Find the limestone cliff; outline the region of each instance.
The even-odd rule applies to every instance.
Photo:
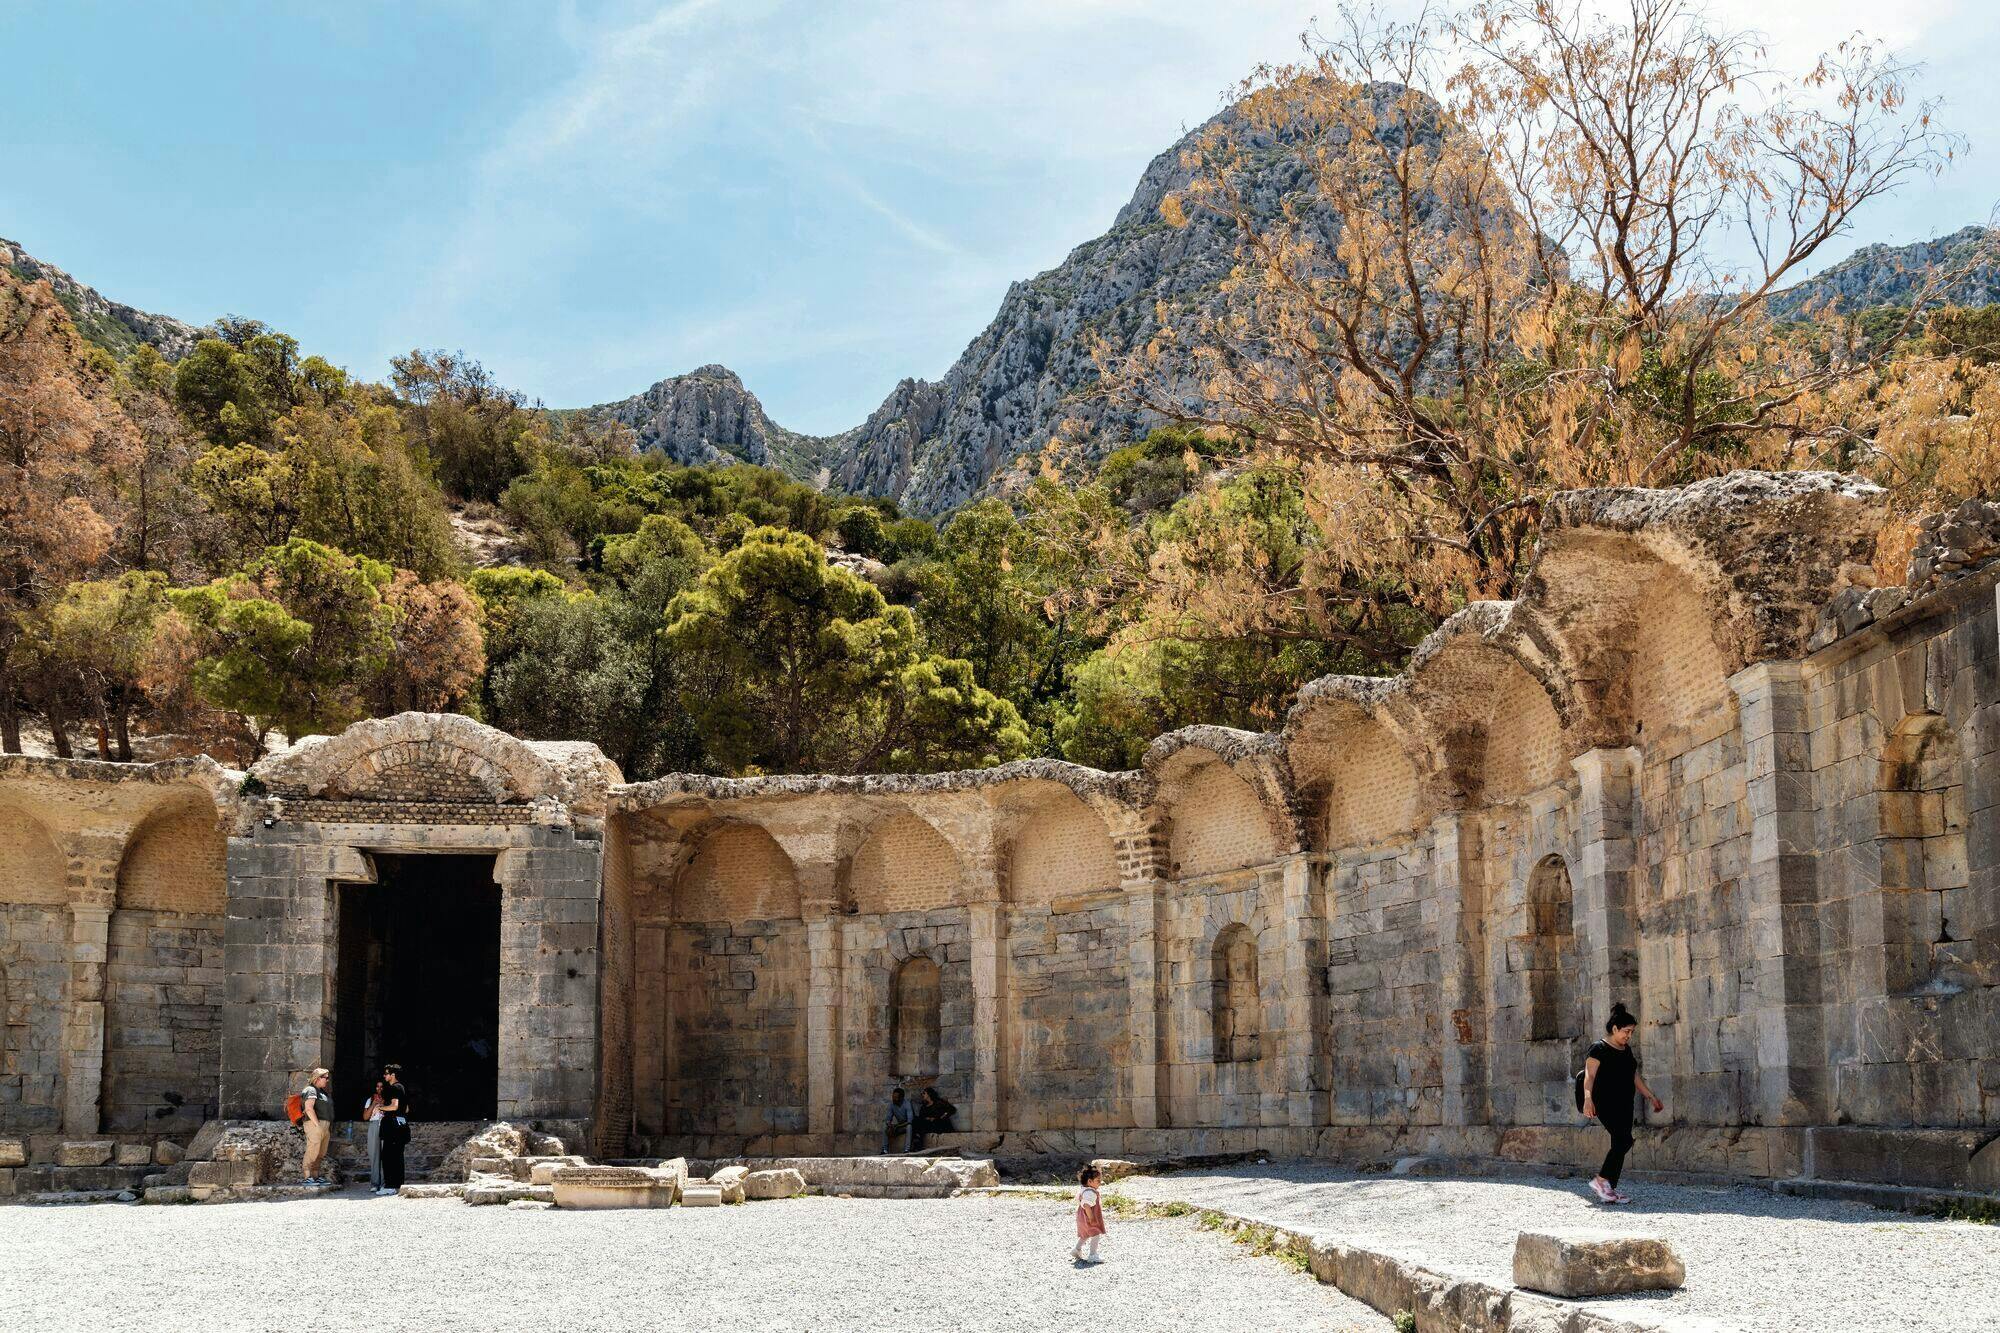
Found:
[[[778,468],[816,485],[824,482],[821,454],[825,441],[787,430],[771,421],[756,396],[748,391],[734,371],[713,364],[657,382],[639,395],[585,410],[594,419],[620,422],[636,431],[641,448],[657,450],[684,464],[746,462]]]
[[[62,270],[36,259],[16,243],[0,237],[0,265],[27,281],[47,281],[81,332],[89,340],[122,358],[142,343],[151,345],[169,360],[177,360],[191,350],[204,331],[172,317],[150,313],[110,300]]]
[[[1808,306],[1824,304],[1841,313],[1875,306],[1908,304],[1939,268],[1963,270],[1939,294],[1943,300],[1962,305],[1981,305],[2000,301],[2000,264],[1992,257],[1990,231],[1984,226],[1968,226],[1950,234],[1902,246],[1875,244],[1862,247],[1847,258],[1772,299],[1772,312],[1780,317],[1798,314]]]
[[[833,437],[807,438],[773,425],[734,374],[715,366],[663,381],[634,398],[589,409],[591,415],[623,421],[639,430],[642,443],[684,461],[707,461],[720,454],[774,465],[837,490],[891,496],[917,514],[938,514],[979,495],[1014,458],[1039,450],[1067,417],[1090,424],[1093,447],[1103,452],[1155,423],[1093,395],[1099,377],[1087,348],[1094,333],[1119,353],[1140,347],[1157,328],[1156,305],[1183,306],[1214,301],[1233,260],[1233,239],[1224,223],[1205,217],[1177,230],[1160,218],[1160,202],[1188,179],[1180,154],[1205,124],[1155,158],[1107,232],[1075,248],[1059,266],[1010,287],[995,317],[939,380],[905,379],[862,424]],[[1272,209],[1298,184],[1297,166],[1266,142],[1254,142],[1250,194],[1257,208]]]

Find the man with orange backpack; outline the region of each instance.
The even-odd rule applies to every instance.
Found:
[[[295,1124],[303,1130],[306,1142],[303,1163],[304,1183],[310,1187],[332,1183],[318,1174],[327,1157],[334,1114],[334,1106],[330,1091],[330,1071],[323,1067],[315,1067],[301,1092],[288,1100],[287,1111]]]

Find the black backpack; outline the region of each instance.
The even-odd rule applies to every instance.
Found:
[[[1578,1114],[1583,1112],[1585,1101],[1585,1068],[1579,1068],[1574,1076],[1574,1102]]]

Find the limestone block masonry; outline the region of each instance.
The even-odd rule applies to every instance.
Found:
[[[1237,1153],[1385,1160],[1416,1155],[1588,1164],[1602,1143],[1569,1102],[1569,1079],[1615,1000],[1639,1015],[1638,1053],[1667,1111],[1643,1116],[1632,1168],[1994,1191],[2000,1177],[2000,569],[1921,550],[1909,589],[1874,589],[1868,569],[1882,493],[1839,474],[1736,474],[1674,491],[1588,490],[1555,496],[1520,600],[1472,605],[1439,627],[1396,678],[1327,677],[1304,688],[1281,730],[1260,735],[1197,725],[1158,739],[1135,771],[1108,774],[1046,759],[926,776],[669,777],[631,785],[589,744],[522,741],[458,716],[403,714],[311,740],[236,774],[204,759],[138,766],[0,756],[0,1132],[25,1167],[87,1142],[123,1160],[216,1116],[271,1117],[304,1069],[334,1062],[368,1016],[339,905],[355,885],[422,896],[421,857],[480,858],[498,892],[499,950],[479,984],[499,1117],[590,1122],[589,1153],[744,1158],[776,1168],[880,1147],[890,1090],[932,1091],[957,1107],[951,1142],[989,1151],[1127,1158]]]

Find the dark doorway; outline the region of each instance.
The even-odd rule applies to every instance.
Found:
[[[428,1121],[493,1119],[497,1111],[500,890],[493,880],[493,856],[376,854],[377,884],[340,887],[335,1059],[336,1093],[342,1115],[357,1114],[385,1063],[401,1063],[417,1118]]]

